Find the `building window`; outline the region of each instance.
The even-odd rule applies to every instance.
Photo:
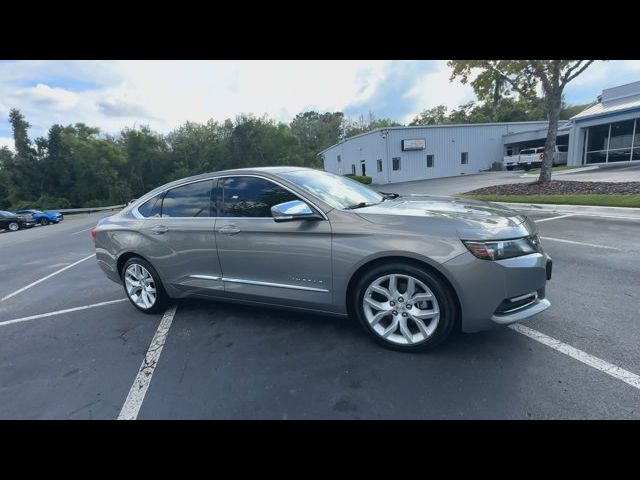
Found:
[[[432,154],[428,154],[426,158],[427,164],[427,168],[432,168],[434,165],[434,155]]]
[[[638,140],[637,136],[640,119],[636,119],[593,126],[588,128],[586,134],[586,144],[585,163],[605,163],[625,161],[629,161],[638,157],[638,152],[636,152],[638,145]]]
[[[379,159],[377,161],[377,172],[382,172],[382,161],[383,160]]]
[[[341,155],[337,155],[337,163],[340,163],[341,161]]]
[[[392,160],[392,168],[395,172],[396,171],[400,170],[400,157],[394,157]]]
[[[468,164],[468,152],[462,152],[461,155],[461,164],[465,165]]]
[[[352,175],[356,175],[356,168],[355,164],[352,164]]]

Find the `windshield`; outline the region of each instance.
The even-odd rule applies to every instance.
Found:
[[[342,209],[380,203],[385,197],[370,188],[356,181],[343,176],[321,171],[300,170],[280,174],[280,176],[313,195],[335,208]]]
[[[5,211],[0,210],[0,215],[7,216],[15,216],[15,214],[11,212]]]

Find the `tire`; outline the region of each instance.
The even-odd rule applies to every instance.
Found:
[[[523,166],[523,170],[526,171],[530,171],[531,167],[529,164],[524,164]]]
[[[17,231],[21,228],[20,227],[19,223],[15,222],[10,222],[8,225],[8,230],[13,231]]]
[[[125,262],[121,272],[121,277],[124,290],[127,297],[133,306],[144,313],[154,313],[163,312],[168,303],[169,298],[164,289],[160,278],[157,272],[151,264],[145,260],[139,257],[132,257]],[[147,288],[143,294],[139,286],[134,283],[142,281],[148,287],[155,290],[155,299],[153,299],[153,293]]]
[[[454,296],[449,287],[436,275],[426,269],[405,262],[391,262],[373,268],[365,273],[358,279],[350,308],[366,331],[379,343],[389,349],[405,352],[427,351],[433,349],[447,339],[453,328],[457,312]],[[407,291],[409,277],[414,279],[414,292],[423,296],[422,300],[409,303],[413,297],[405,298]],[[422,329],[413,316],[418,311],[422,317]],[[393,295],[394,289],[391,283],[391,276],[395,276],[396,295]],[[371,299],[383,308],[379,309],[370,305]],[[386,290],[391,297],[379,292]],[[383,334],[390,331],[386,339]],[[385,302],[385,296],[392,299]],[[365,304],[365,296],[369,299]]]
[[[515,168],[512,166],[508,166],[505,168],[509,171],[511,171]]]
[[[46,218],[42,218],[39,220],[39,224],[43,226],[49,225],[49,220]]]

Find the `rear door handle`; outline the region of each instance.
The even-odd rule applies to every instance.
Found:
[[[157,225],[151,229],[154,234],[162,234],[166,233],[169,229],[167,226],[161,225]]]
[[[240,233],[241,230],[235,225],[227,225],[218,230],[222,233],[228,235],[234,235]]]

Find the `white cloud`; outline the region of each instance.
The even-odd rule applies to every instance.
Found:
[[[458,81],[451,82],[449,81],[452,69],[446,65],[447,61],[440,61],[438,64],[438,70],[434,72],[428,73],[418,80],[407,94],[416,97],[416,111],[409,115],[400,121],[409,122],[419,113],[423,110],[440,105],[444,105],[451,109],[457,108],[459,106],[475,99],[472,87],[468,84],[464,85]]]
[[[128,97],[131,102],[141,105],[154,117],[162,120],[163,128],[172,128],[187,120],[203,122],[211,118],[222,120],[235,117],[239,113],[267,114],[284,121],[290,120],[294,115],[307,108],[315,108],[323,110],[339,110],[357,96],[362,83],[358,72],[365,67],[374,71],[381,69],[383,62],[308,61],[147,61],[141,62],[123,61],[114,63],[113,68],[124,79],[120,84],[109,90],[110,95]]]
[[[390,77],[390,71],[398,66],[389,61],[334,61],[32,61],[0,62],[0,135],[7,137],[11,133],[6,119],[9,108],[19,108],[33,126],[32,137],[45,134],[53,123],[67,124],[83,122],[109,132],[116,132],[125,126],[145,124],[160,132],[167,132],[186,121],[204,122],[212,118],[221,121],[241,113],[267,114],[278,121],[288,121],[299,112],[309,109],[324,111],[340,111],[351,105],[367,105],[375,100],[375,112],[381,116],[385,107],[390,102],[401,100],[415,110],[396,121],[407,122],[422,110],[443,104],[451,109],[474,99],[472,88],[457,81],[449,82],[450,70],[444,61],[427,62],[437,67],[432,72],[411,74],[417,78],[408,80],[400,74]],[[581,98],[594,98],[603,88],[640,79],[640,61],[612,61],[596,63],[567,87],[568,93],[575,92]]]
[[[45,108],[49,107],[56,109],[70,109],[76,106],[78,102],[78,95],[70,91],[57,87],[53,88],[45,84],[39,83],[35,87],[19,89],[11,92],[8,98],[11,101],[18,104],[30,103],[38,105]]]
[[[10,150],[15,151],[14,142],[13,138],[11,137],[0,137],[0,148],[7,146]]]

